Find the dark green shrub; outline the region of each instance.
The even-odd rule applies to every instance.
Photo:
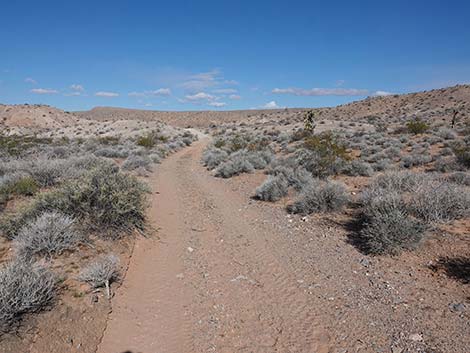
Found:
[[[406,124],[408,132],[416,135],[417,134],[421,134],[425,132],[429,129],[429,125],[427,124],[423,121],[416,119],[417,120],[410,121]]]
[[[3,220],[0,225],[4,235],[10,238],[14,238],[22,227],[45,211],[58,211],[80,220],[80,224],[98,232],[116,237],[123,232],[129,232],[135,229],[142,231],[144,228],[147,188],[134,177],[120,172],[117,166],[104,164],[91,170],[80,178],[65,184],[59,189],[39,195],[32,204],[22,210],[17,214]]]
[[[139,137],[136,142],[137,145],[147,148],[151,148],[155,146],[156,142],[155,141],[155,137],[153,134],[149,134],[149,135]]]
[[[33,195],[37,192],[39,188],[37,183],[33,178],[28,176],[20,179],[10,186],[10,193],[18,195],[28,196],[32,196]]]

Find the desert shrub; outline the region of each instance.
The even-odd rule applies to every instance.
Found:
[[[353,160],[353,161],[346,163],[342,171],[342,173],[343,173],[350,176],[371,176],[373,173],[373,168],[367,163],[363,162],[359,160]]]
[[[432,156],[428,154],[410,154],[412,155],[408,155],[403,158],[402,163],[403,167],[408,168],[414,167],[415,166],[419,166],[432,162]]]
[[[182,141],[186,146],[190,146],[192,144],[193,140],[192,138],[188,137],[184,137],[183,136]]]
[[[98,149],[94,152],[94,155],[101,157],[110,158],[125,158],[129,156],[129,151],[125,149],[116,147],[112,147],[108,146],[110,147],[105,147]]]
[[[273,160],[274,156],[273,156],[272,152],[271,152],[267,150],[260,150],[262,151],[257,151],[247,152],[246,157],[249,163],[251,163],[255,169],[263,169],[267,167],[269,163]]]
[[[442,138],[446,140],[452,140],[456,138],[457,136],[457,135],[454,130],[447,128],[442,127],[437,131],[437,135]]]
[[[135,229],[140,230],[144,229],[147,188],[134,177],[120,172],[116,166],[105,164],[91,170],[79,179],[66,183],[59,189],[41,194],[35,199],[33,203],[15,215],[2,220],[0,228],[8,238],[14,238],[21,228],[44,212],[51,211],[59,211],[80,221],[82,226],[87,226],[97,231],[113,236],[118,236],[122,232],[129,232]]]
[[[249,173],[253,172],[254,168],[252,164],[248,161],[242,157],[235,157],[237,158],[232,158],[219,166],[216,171],[215,176],[220,177],[227,178],[244,173]]]
[[[339,173],[345,163],[349,158],[344,145],[338,142],[337,138],[330,133],[326,133],[318,135],[312,136],[305,139],[304,144],[305,148],[297,152],[297,160],[299,164],[312,173],[313,176],[322,178]]]
[[[442,156],[449,156],[453,155],[453,152],[451,148],[449,147],[446,147],[442,148],[439,152],[439,154]]]
[[[157,164],[161,162],[162,157],[158,154],[157,153],[153,153],[148,156],[152,162]]]
[[[255,168],[251,162],[255,159],[252,155],[243,150],[234,153],[230,155],[228,160],[221,164],[219,166],[216,171],[215,176],[220,177],[227,178],[244,173],[251,173]],[[256,158],[262,159],[258,155]],[[258,167],[261,165],[257,165]]]
[[[74,221],[71,217],[62,214],[55,211],[44,213],[32,222],[21,229],[14,240],[14,246],[19,254],[28,258],[34,255],[45,255],[49,256],[56,255],[60,255],[63,251],[72,250],[80,243],[84,240],[83,234],[76,229]]]
[[[375,163],[374,163],[370,166],[376,171],[383,171],[391,168],[392,166],[392,162],[390,159],[386,158],[381,160],[380,160]]]
[[[53,301],[55,294],[55,276],[45,268],[39,265],[28,262],[22,262],[17,261],[6,264],[0,271],[0,332],[5,332],[10,330],[14,324],[18,323],[23,314],[37,312],[47,307]]]
[[[404,203],[400,195],[390,190],[385,190],[385,192],[378,194],[373,192],[366,195],[363,199],[362,228],[360,232],[361,241],[365,250],[370,253],[375,254],[397,254],[405,249],[413,249],[417,247],[422,240],[425,228],[422,223],[410,216]]]
[[[416,119],[417,120],[409,121],[406,125],[408,132],[416,135],[417,134],[421,134],[427,131],[429,128],[428,124],[427,124],[423,121]]]
[[[459,169],[459,165],[454,157],[442,157],[437,159],[434,165],[434,169],[437,171],[445,173],[446,172],[454,171]]]
[[[463,166],[467,168],[470,168],[470,144],[467,144],[463,145],[457,145],[453,147],[453,151],[456,157],[458,162]]]
[[[465,172],[457,171],[447,176],[447,181],[450,182],[457,184],[466,186],[470,186],[470,174]]]
[[[31,175],[41,186],[46,187],[52,186],[58,183],[59,180],[65,172],[66,168],[63,161],[62,162],[55,160],[41,160],[32,164],[29,172]]]
[[[427,222],[448,222],[455,219],[466,217],[470,212],[470,192],[466,188],[438,180],[432,180],[421,184],[414,190],[413,195],[410,199],[409,206],[410,210],[418,217]]]
[[[386,156],[391,159],[397,158],[400,157],[401,153],[401,151],[399,147],[396,147],[392,146],[387,148],[383,151]]]
[[[375,190],[384,189],[394,191],[408,192],[412,191],[419,185],[432,177],[433,176],[421,173],[415,173],[408,171],[389,171],[385,173],[377,176],[373,181],[368,191]]]
[[[105,287],[107,291],[108,297],[110,296],[110,284],[114,281],[119,280],[119,259],[116,255],[112,254],[108,254],[102,256],[98,259],[90,264],[81,271],[78,278],[82,281],[88,283],[92,288],[96,288]]]
[[[153,134],[149,134],[145,136],[138,137],[136,143],[139,147],[140,146],[147,148],[151,148],[154,147],[156,143],[155,141],[155,137]]]
[[[295,202],[287,207],[287,210],[292,213],[307,214],[322,212],[333,212],[341,209],[349,202],[349,197],[345,187],[342,183],[328,181],[324,182],[316,180],[313,184],[303,189],[298,198]]]
[[[276,176],[269,176],[267,180],[260,186],[256,189],[255,194],[255,198],[259,199],[259,200],[275,202],[287,195],[288,191],[288,182],[286,178],[281,175]]]
[[[123,162],[122,167],[123,170],[131,171],[136,169],[142,167],[149,171],[151,171],[151,159],[145,156],[144,157],[136,155],[131,155]]]
[[[218,166],[228,158],[228,154],[226,151],[219,148],[210,148],[212,149],[207,149],[203,154],[202,159],[203,165],[207,167],[207,169],[211,170]]]
[[[38,191],[39,187],[36,181],[32,178],[28,176],[26,176],[19,179],[13,183],[9,186],[9,193],[12,194],[27,196],[31,196],[33,195]]]

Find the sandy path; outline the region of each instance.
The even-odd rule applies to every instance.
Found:
[[[154,192],[150,215],[152,224],[159,229],[159,239],[138,239],[124,283],[118,290],[113,301],[113,310],[98,353],[141,352],[145,353],[227,352],[327,352],[329,338],[318,324],[322,321],[313,314],[310,298],[298,285],[298,269],[289,265],[281,246],[275,243],[273,234],[278,231],[262,218],[256,209],[246,208],[247,201],[221,181],[215,179],[199,164],[200,156],[207,141],[202,141],[174,155],[163,162],[151,180]]]

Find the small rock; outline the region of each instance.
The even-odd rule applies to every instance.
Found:
[[[465,309],[466,308],[464,304],[462,303],[453,303],[449,305],[450,310],[454,312],[463,312]]]
[[[360,264],[364,266],[365,267],[369,267],[370,265],[370,261],[368,259],[364,258],[363,257],[360,261]]]
[[[409,339],[415,342],[422,342],[423,340],[423,338],[421,334],[411,334],[409,337]]]
[[[391,352],[394,353],[402,353],[403,351],[403,349],[399,347],[394,346],[393,348],[392,346]]]
[[[185,278],[184,277],[184,274],[182,273],[180,273],[176,275],[176,278],[181,279]]]
[[[188,252],[192,253],[194,250],[192,247],[189,247],[187,248]]]

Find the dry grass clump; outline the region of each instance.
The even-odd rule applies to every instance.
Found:
[[[288,212],[305,215],[313,213],[326,212],[332,212],[340,210],[349,202],[349,196],[344,184],[337,182],[316,180],[315,182],[302,190],[297,201],[287,207]]]
[[[410,216],[406,206],[400,195],[388,190],[382,193],[374,192],[364,196],[363,200],[362,227],[360,234],[365,250],[370,253],[375,254],[397,254],[405,249],[413,249],[417,247],[423,239],[424,225],[419,221]]]
[[[34,255],[45,255],[49,257],[53,255],[61,255],[64,251],[73,250],[76,246],[84,241],[84,235],[77,228],[74,219],[68,216],[62,214],[56,211],[44,213],[30,223],[23,227],[18,233],[14,240],[14,247],[17,251],[18,255],[24,258],[29,258]]]
[[[114,281],[119,280],[119,259],[116,255],[112,254],[108,254],[102,256],[93,262],[91,263],[80,272],[79,277],[80,280],[89,284],[94,288],[106,287],[108,299],[110,296],[110,284]]]
[[[15,261],[7,264],[0,270],[0,332],[6,332],[10,330],[12,326],[19,323],[20,319],[25,314],[41,311],[47,307],[53,300],[55,296],[55,289],[56,277],[48,270],[42,266],[28,262],[23,262]]]
[[[273,202],[277,201],[283,197],[287,195],[289,185],[287,179],[282,175],[278,175],[276,176],[269,176],[267,180],[260,186],[256,189],[255,194],[255,198],[260,200]]]

